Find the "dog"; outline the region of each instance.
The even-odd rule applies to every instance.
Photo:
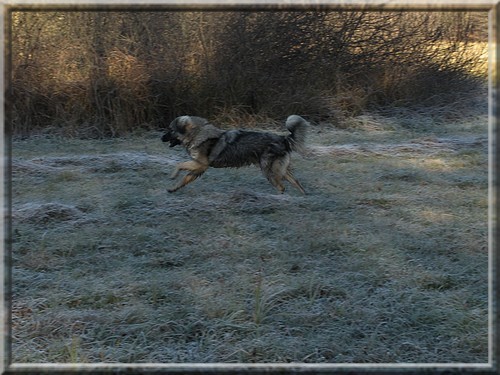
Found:
[[[162,142],[169,142],[171,148],[180,144],[186,149],[192,160],[178,164],[171,178],[176,179],[181,171],[189,171],[180,182],[168,191],[172,193],[192,182],[202,175],[210,167],[218,168],[241,167],[251,165],[258,165],[264,175],[273,186],[281,193],[285,192],[284,179],[290,183],[302,193],[305,194],[305,190],[293,175],[290,166],[290,155],[292,151],[303,153],[305,144],[306,132],[309,125],[308,121],[297,115],[291,115],[287,118],[285,126],[291,134],[285,135],[279,135],[271,133],[238,129],[224,131],[211,124],[204,118],[193,116],[179,116],[171,122],[162,138]]]

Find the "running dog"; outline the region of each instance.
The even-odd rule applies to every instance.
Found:
[[[174,192],[197,179],[210,167],[218,168],[241,167],[254,164],[259,166],[263,174],[279,193],[283,193],[285,189],[283,181],[287,181],[305,195],[305,190],[292,174],[290,166],[290,155],[292,151],[300,152],[304,151],[306,133],[309,123],[298,115],[292,115],[287,118],[285,126],[291,134],[285,135],[279,135],[267,132],[252,131],[239,129],[224,131],[211,124],[204,118],[193,116],[179,116],[171,122],[162,138],[162,142],[169,142],[171,147],[182,145],[193,159],[177,165],[172,177],[173,180],[179,175],[180,171],[189,171],[180,182],[168,191]]]

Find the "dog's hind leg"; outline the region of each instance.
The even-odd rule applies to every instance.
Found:
[[[282,183],[283,177],[283,172],[282,172],[284,165],[286,168],[286,164],[283,164],[284,160],[280,158],[278,159],[274,159],[271,157],[262,157],[260,163],[261,170],[264,175],[273,186],[277,189],[279,193],[283,193],[286,189]]]
[[[305,194],[305,190],[295,177],[294,177],[290,167],[290,163],[291,159],[288,153],[285,157],[278,159],[275,163],[277,166],[276,172],[280,175],[282,180],[286,180],[290,183],[296,188],[303,194]]]
[[[287,169],[286,174],[285,172],[284,179],[285,179],[289,182],[296,188],[302,192],[300,193],[306,194],[304,189],[298,180],[295,178],[290,170],[291,169]]]
[[[277,176],[266,176],[273,186],[277,189],[280,194],[284,193],[285,189],[285,187],[278,178],[275,177]]]
[[[290,166],[290,157],[288,153],[286,156],[280,157],[273,160],[269,163],[269,160],[265,160],[263,164],[266,167],[262,169],[264,173],[273,186],[277,188],[280,193],[284,192],[285,188],[282,182],[285,180],[289,182],[303,194],[305,194],[305,191],[301,184],[296,180],[291,171]]]

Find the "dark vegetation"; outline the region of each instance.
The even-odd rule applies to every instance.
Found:
[[[292,112],[306,116],[313,121],[334,121],[374,109],[432,105],[453,102],[466,91],[477,87],[477,77],[484,63],[480,58],[481,51],[470,47],[478,41],[486,41],[487,13],[346,12],[329,11],[287,12],[282,11],[238,12],[30,12],[13,11],[11,15],[11,50],[10,115],[13,133],[26,136],[34,131],[59,131],[69,136],[88,137],[120,136],[139,128],[158,128],[178,115],[194,114],[228,123],[245,122],[257,125],[283,119]]]

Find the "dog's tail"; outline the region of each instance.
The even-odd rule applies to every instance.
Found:
[[[305,152],[305,146],[306,132],[309,124],[306,120],[301,117],[297,115],[290,115],[286,121],[286,128],[292,133],[286,137],[287,143],[291,150],[301,153]]]

